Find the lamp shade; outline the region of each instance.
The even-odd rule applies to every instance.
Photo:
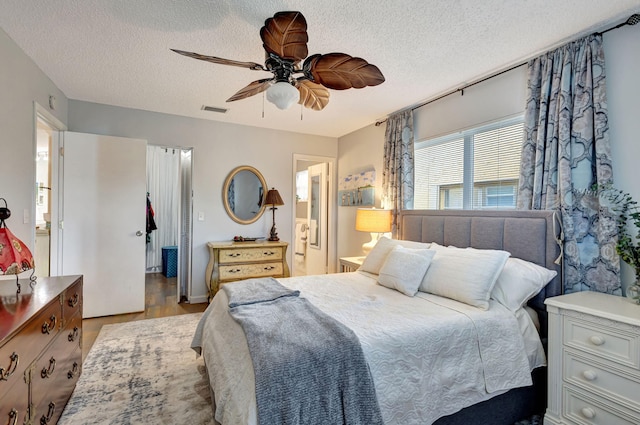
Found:
[[[5,203],[5,207],[0,207],[0,275],[16,274],[16,278],[19,273],[36,268],[32,254],[25,244],[19,239],[6,227],[5,220],[9,218],[11,213],[7,207],[6,200],[0,198]],[[20,290],[20,286],[18,283],[18,293]]]
[[[282,110],[287,109],[295,103],[299,101],[300,95],[298,89],[288,82],[284,81],[278,81],[267,89],[266,96],[267,100],[272,103],[278,108]]]
[[[356,214],[356,218],[355,229],[359,231],[375,233],[385,233],[391,231],[391,210],[377,209],[372,209],[358,208]]]
[[[281,206],[285,204],[284,203],[278,191],[274,188],[271,188],[267,193],[265,201],[265,205],[277,206]]]

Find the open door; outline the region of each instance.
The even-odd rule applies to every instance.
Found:
[[[321,163],[308,167],[308,188],[309,194],[307,212],[307,222],[309,227],[307,241],[307,254],[306,269],[307,275],[327,274],[328,270],[328,222],[327,218],[328,214],[328,163]]]
[[[67,275],[84,274],[84,295],[83,318],[144,311],[145,305],[145,270],[146,140],[133,139],[80,133],[65,132],[63,141],[64,151],[61,161],[63,165],[62,221],[62,273]]]

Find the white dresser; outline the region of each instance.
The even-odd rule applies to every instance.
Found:
[[[544,425],[570,424],[593,425],[619,425],[640,424],[640,306],[625,298],[594,292],[581,292],[546,299],[549,316],[548,403]]]

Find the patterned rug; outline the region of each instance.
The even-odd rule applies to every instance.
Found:
[[[210,396],[203,360],[189,347],[200,313],[153,319],[103,326],[83,365],[82,373],[75,390],[59,421],[61,425],[111,424],[115,425],[142,424],[212,424]]]
[[[209,425],[213,424],[207,378],[202,358],[196,358],[195,352],[189,348],[197,322],[202,313],[196,313],[157,319],[153,319],[103,326],[83,365],[83,370],[74,392],[59,421],[59,425],[140,425],[173,424]],[[528,420],[520,421],[513,425],[540,425],[543,418],[536,416]]]

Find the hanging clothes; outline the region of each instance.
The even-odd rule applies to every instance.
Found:
[[[154,211],[149,198],[149,193],[147,193],[146,206],[146,242],[147,244],[151,242],[151,232],[157,228],[154,217]]]

